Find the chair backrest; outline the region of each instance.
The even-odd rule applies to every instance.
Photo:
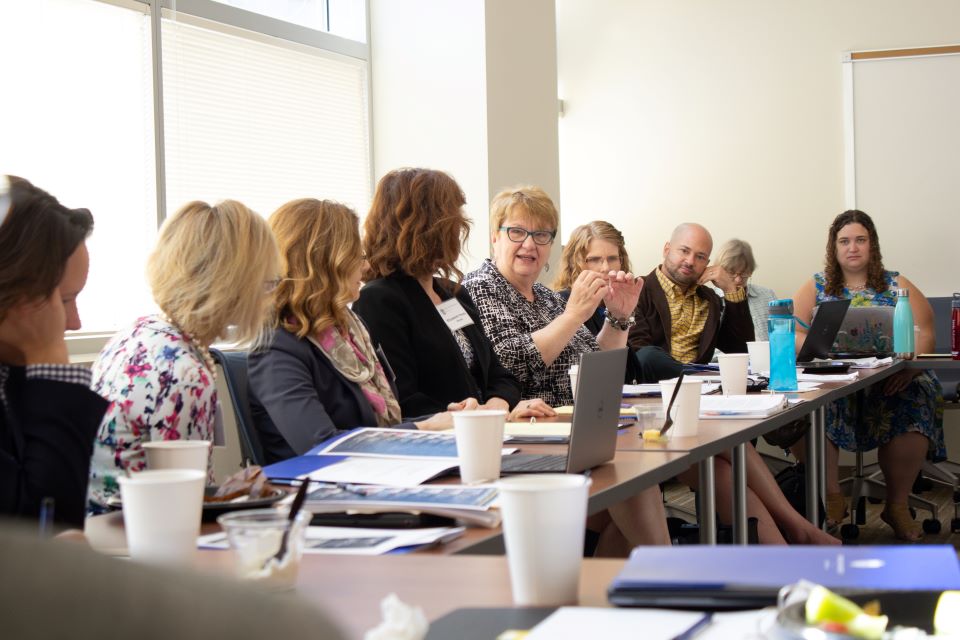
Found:
[[[248,383],[248,355],[246,351],[223,351],[211,348],[210,352],[216,362],[221,366],[234,411],[243,458],[253,464],[262,465],[266,462],[250,409]]]
[[[931,297],[927,299],[931,305],[933,312],[935,335],[935,353],[949,353],[951,348],[951,309],[952,297]]]

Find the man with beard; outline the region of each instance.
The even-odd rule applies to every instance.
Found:
[[[716,347],[727,353],[746,353],[746,342],[754,340],[754,331],[745,289],[736,285],[733,276],[718,265],[708,266],[713,244],[710,233],[700,224],[683,223],[674,230],[669,241],[663,246],[663,263],[644,278],[644,285],[634,314],[636,323],[630,330],[628,344],[634,350],[643,384],[679,376],[683,364],[711,362]],[[705,285],[709,281],[724,292],[724,299]]]

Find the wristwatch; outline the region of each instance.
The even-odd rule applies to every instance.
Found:
[[[623,319],[616,318],[610,314],[609,309],[604,309],[605,321],[614,327],[622,331],[626,331],[627,330],[636,324],[635,317],[631,316]]]

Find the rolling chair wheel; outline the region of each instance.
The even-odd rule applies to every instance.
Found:
[[[960,532],[960,518],[951,518],[951,532],[954,533]]]
[[[841,526],[840,531],[841,538],[844,540],[854,540],[858,538],[859,534],[859,526],[855,524],[848,523]]]
[[[922,521],[922,528],[925,533],[933,535],[940,533],[942,526],[940,521],[930,518]]]

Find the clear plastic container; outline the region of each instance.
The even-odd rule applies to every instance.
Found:
[[[276,509],[257,509],[232,512],[219,516],[217,521],[226,533],[236,559],[235,569],[238,577],[260,582],[265,587],[272,590],[292,589],[296,583],[300,562],[304,548],[307,528],[312,517],[310,511],[300,510],[292,524],[288,518],[288,511]],[[287,548],[283,558],[275,558],[280,547],[284,532],[288,530]]]
[[[770,378],[768,388],[774,391],[794,391],[798,389],[796,366],[796,355],[795,324],[792,299],[780,299],[772,301],[768,304],[768,328],[770,348]]]

